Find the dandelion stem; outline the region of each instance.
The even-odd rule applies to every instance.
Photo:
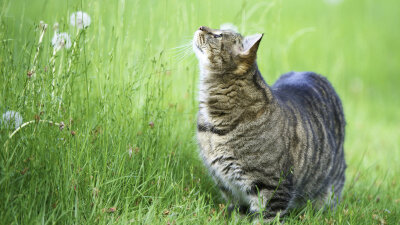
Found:
[[[52,68],[52,92],[51,96],[53,102],[54,101],[54,97],[55,85],[55,58],[57,51],[57,49],[55,48],[53,48],[53,54],[50,60],[50,64]]]
[[[36,51],[36,53],[34,57],[33,64],[32,73],[34,73],[35,73],[37,61],[38,56],[41,48],[41,44],[43,40],[43,38],[47,28],[47,24],[42,24],[40,25],[41,31],[39,39],[38,44]],[[31,74],[33,75],[35,74]]]
[[[7,146],[10,139],[18,132],[23,128],[28,125],[36,122],[41,123],[48,123],[48,124],[60,126],[60,123],[58,123],[48,120],[38,120],[40,121],[34,120],[32,120],[24,123],[15,130],[9,135],[9,139],[5,142],[4,146],[7,152],[7,150],[6,146]]]
[[[29,71],[31,74],[31,79],[33,79],[35,77],[37,62],[41,47],[41,46],[43,39],[45,33],[47,28],[47,24],[46,24],[42,21],[40,22],[40,26],[41,32],[40,30],[40,35],[36,51],[32,64],[33,65],[31,70]],[[29,90],[32,84],[32,89],[33,91],[35,87],[34,82],[30,82],[28,85],[28,88]]]
[[[74,54],[76,50],[78,39],[79,41],[79,37],[82,32],[82,30],[80,30],[77,34],[74,41],[71,53],[71,57],[69,58],[68,65],[66,73],[68,76],[66,82],[65,81],[61,92],[59,104],[58,110],[58,114],[59,114],[61,107],[63,97],[66,87],[70,79],[70,73],[72,65],[72,57],[74,57]]]

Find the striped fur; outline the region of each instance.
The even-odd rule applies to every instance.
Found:
[[[229,210],[237,209],[241,213],[262,214],[266,221],[275,217],[278,212],[283,216],[290,209],[301,205],[311,199],[318,208],[327,204],[334,205],[339,200],[344,183],[346,166],[343,149],[345,122],[341,102],[333,88],[326,78],[311,72],[292,72],[284,75],[272,86],[267,85],[257,67],[256,55],[262,35],[243,37],[239,34],[228,30],[215,30],[202,26],[195,34],[193,48],[199,60],[200,68],[199,108],[197,130],[197,137],[201,156],[210,173],[226,199],[231,203]]]

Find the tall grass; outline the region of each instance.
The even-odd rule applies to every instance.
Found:
[[[283,73],[293,70],[318,72],[328,77],[342,98],[348,126],[345,147],[348,165],[347,180],[342,203],[333,211],[315,211],[309,206],[294,212],[285,220],[289,224],[395,224],[400,222],[400,110],[400,75],[400,4],[395,0],[388,0],[383,2],[355,0],[333,5],[322,0],[220,1],[124,1],[86,1],[4,0],[0,4],[0,114],[12,110],[21,113],[25,125],[15,133],[15,127],[2,123],[0,130],[0,218],[1,224],[92,224],[96,223],[171,224],[228,224],[250,223],[246,218],[226,218],[225,204],[198,157],[194,136],[196,123],[198,68],[194,54],[186,54],[193,32],[201,25],[216,27],[225,22],[235,23],[243,34],[265,33],[259,52],[258,63],[266,81],[271,84]],[[53,25],[58,21],[60,32],[69,32],[73,47],[54,52],[50,42],[54,34]],[[87,12],[92,17],[92,24],[84,30],[78,30],[69,24],[69,15],[80,10]],[[48,24],[46,30],[40,21]]]

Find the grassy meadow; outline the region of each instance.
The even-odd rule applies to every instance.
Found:
[[[139,0],[99,1],[77,0],[56,1],[36,0],[1,0],[0,5],[0,115],[9,111],[19,112],[24,126],[15,132],[16,127],[4,118],[0,126],[0,224],[244,224],[252,222],[235,214],[231,219],[225,215],[225,203],[207,173],[198,155],[195,133],[197,104],[198,64],[189,44],[194,31],[201,25],[217,28],[227,22],[235,24],[243,34],[264,33],[258,55],[258,64],[266,82],[272,85],[281,74],[290,71],[314,71],[328,77],[342,99],[347,123],[345,151],[348,168],[346,174],[347,178],[342,201],[335,211],[316,211],[309,205],[303,209],[293,212],[286,218],[286,224],[400,224],[400,3],[396,0],[375,1],[369,0],[319,0],[217,1]],[[55,22],[60,32],[67,32],[71,38],[70,48],[64,47],[55,52],[52,45]],[[80,30],[70,24],[70,15],[77,11],[85,11],[91,18],[91,25]]]

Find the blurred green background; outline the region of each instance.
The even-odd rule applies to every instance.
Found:
[[[247,219],[228,219],[224,214],[224,203],[198,157],[195,135],[197,103],[198,64],[188,45],[196,29],[202,25],[218,28],[222,23],[233,23],[243,35],[265,33],[258,54],[258,65],[267,83],[271,85],[280,75],[289,71],[314,71],[327,77],[336,89],[343,102],[347,124],[345,150],[348,165],[346,186],[342,202],[334,212],[316,212],[309,207],[289,215],[288,224],[307,223],[363,224],[380,223],[394,224],[400,222],[400,100],[400,29],[400,3],[396,0],[375,1],[369,0],[344,0],[196,1],[122,1],[91,1],[1,0],[0,8],[0,114],[12,110],[20,113],[24,122],[33,121],[10,138],[13,128],[0,126],[0,218],[5,224],[56,223],[142,223],[146,224],[245,223]],[[60,32],[69,32],[73,45],[70,49],[62,49],[53,56],[51,41],[54,34],[52,27],[58,21]],[[70,25],[70,15],[77,11],[84,11],[92,17],[90,26],[81,31]],[[35,62],[40,31],[39,21],[49,24]],[[62,130],[57,126],[38,120],[47,120],[66,123],[66,128]],[[33,69],[35,74],[30,78],[26,74]]]

